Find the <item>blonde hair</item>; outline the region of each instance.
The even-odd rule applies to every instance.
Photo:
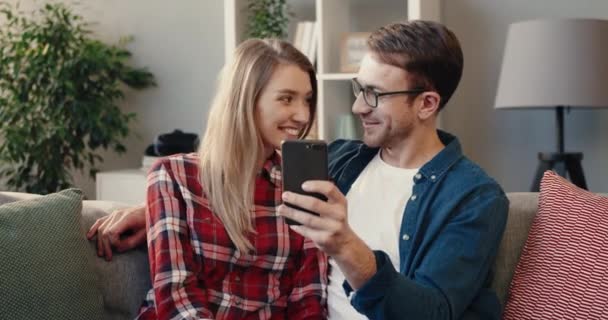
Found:
[[[230,238],[238,250],[245,251],[254,249],[252,244],[248,239],[248,235],[255,233],[251,213],[254,208],[254,182],[260,160],[264,155],[264,145],[259,131],[256,125],[254,109],[261,92],[268,82],[277,66],[281,64],[294,64],[309,74],[313,93],[309,122],[300,137],[305,137],[310,130],[316,110],[317,86],[314,68],[306,57],[289,43],[274,39],[249,39],[238,46],[232,60],[225,65],[219,77],[217,94],[214,98],[209,112],[206,130],[199,151],[202,183],[205,194],[215,215],[221,220]]]

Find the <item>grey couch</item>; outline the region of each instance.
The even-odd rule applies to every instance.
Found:
[[[133,319],[150,285],[149,273],[146,250],[142,248],[114,256],[112,262],[107,262],[101,258],[97,258],[95,267],[98,274],[100,288],[104,299],[106,319]],[[494,277],[493,286],[497,291],[503,305],[506,300],[510,282],[533,219],[537,211],[538,193],[511,193],[507,195],[510,200],[510,207],[507,227],[498,254],[496,264],[496,272]],[[106,201],[84,201],[83,210],[83,232],[88,229],[98,218],[108,214],[114,210],[126,207],[125,205]],[[5,192],[0,192],[0,204],[7,202],[34,197],[33,195]],[[90,245],[91,255],[96,255],[96,243],[91,241]]]

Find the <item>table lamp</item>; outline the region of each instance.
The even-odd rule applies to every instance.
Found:
[[[586,183],[581,163],[584,155],[580,152],[565,152],[564,143],[564,110],[571,108],[599,108],[608,107],[608,21],[592,19],[550,19],[519,22],[509,26],[495,102],[495,108],[550,108],[555,110],[556,120],[557,148],[556,152],[542,152],[538,153],[539,163],[531,190],[538,193],[543,173],[547,170],[554,170],[562,176],[567,177],[566,172],[574,184],[587,190]]]

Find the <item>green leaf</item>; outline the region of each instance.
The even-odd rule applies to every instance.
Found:
[[[3,21],[0,30],[0,176],[5,178],[8,185],[12,190],[45,193],[55,192],[72,184],[70,169],[87,170],[91,174],[97,171],[96,165],[104,160],[98,152],[111,146],[113,151],[120,153],[127,151],[121,140],[130,134],[129,125],[135,116],[118,109],[116,102],[124,97],[124,88],[145,89],[156,85],[153,74],[145,68],[139,68],[129,65],[131,53],[123,46],[134,39],[126,37],[117,44],[107,44],[95,38],[90,28],[91,24],[75,13],[66,3],[46,3],[39,10],[27,13],[20,12],[18,7],[0,1],[0,15]]]
[[[290,11],[288,6],[285,0],[250,0],[246,8],[248,12],[247,33],[246,35],[250,38],[268,38],[273,37],[283,39],[287,38],[287,30],[289,22],[289,17],[294,15]]]

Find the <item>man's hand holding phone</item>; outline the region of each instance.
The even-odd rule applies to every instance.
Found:
[[[348,224],[347,201],[345,195],[328,179],[327,158],[327,147],[324,141],[297,140],[284,142],[282,146],[283,172],[283,181],[284,191],[282,195],[283,204],[278,208],[279,214],[285,217],[292,230],[313,241],[318,248],[335,259],[336,262],[353,288],[358,289],[376,273],[376,264],[374,254],[364,241],[355,234]]]
[[[305,210],[314,212],[319,215],[313,215],[307,212],[290,207],[284,204],[278,207],[279,214],[300,224],[289,226],[292,230],[312,240],[318,248],[333,258],[341,269],[350,285],[356,290],[362,287],[376,272],[376,263],[374,254],[364,241],[355,234],[348,224],[347,203],[346,198],[332,182],[326,181],[311,180],[304,183],[302,187],[306,192],[322,194],[326,197],[328,201],[323,201],[311,196],[285,191],[282,196],[284,203],[289,203]]]
[[[289,203],[304,210],[300,210],[286,205],[279,206],[279,213],[283,216],[297,222],[298,225],[290,227],[295,231],[311,239],[325,252],[330,255],[338,254],[344,242],[348,241],[349,237],[348,235],[352,233],[347,220],[347,202],[344,196],[332,182],[317,180],[311,180],[303,183],[302,187],[305,191],[324,195],[328,199],[326,201],[310,196],[287,191],[283,193],[282,198],[285,203]],[[315,215],[308,213],[314,211]]]
[[[316,140],[286,140],[282,145],[283,198],[284,204],[279,207],[279,213],[285,217],[288,224],[301,226],[292,226],[293,230],[310,238],[327,253],[331,255],[336,253],[343,242],[348,240],[348,234],[354,235],[350,229],[347,219],[347,205],[346,198],[334,184],[328,180],[327,146],[324,141]]]

